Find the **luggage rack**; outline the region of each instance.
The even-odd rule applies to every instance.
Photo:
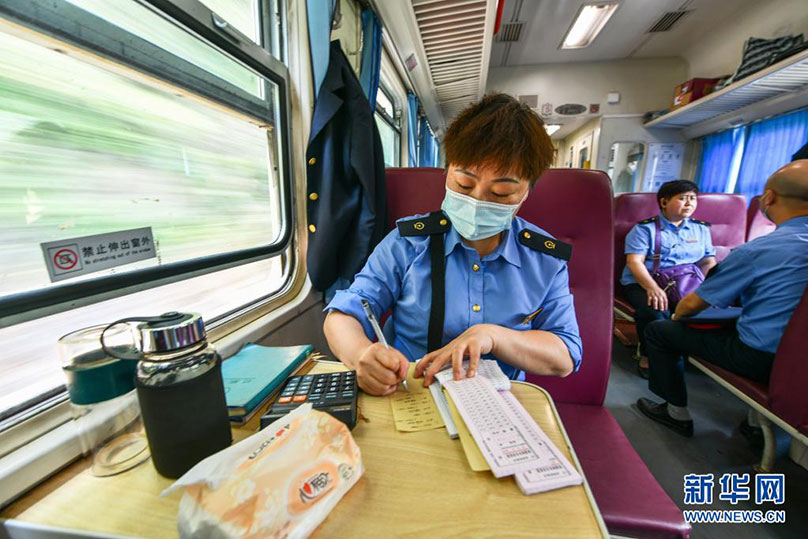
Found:
[[[808,50],[804,50],[758,72],[678,109],[668,113],[645,124],[646,128],[684,129],[685,136],[691,138],[758,119],[766,116],[783,112],[808,104]]]

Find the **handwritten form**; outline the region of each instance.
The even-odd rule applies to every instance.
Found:
[[[438,410],[434,400],[428,389],[423,387],[423,379],[415,379],[413,376],[415,364],[411,363],[408,370],[407,377],[409,392],[400,388],[391,397],[391,404],[395,423],[397,431],[410,432],[435,429],[444,426],[444,422]]]

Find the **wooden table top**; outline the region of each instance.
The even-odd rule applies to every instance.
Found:
[[[587,485],[576,486],[530,496],[523,495],[512,477],[497,479],[489,472],[474,472],[470,470],[459,441],[450,439],[444,429],[408,433],[396,432],[388,399],[359,394],[360,419],[352,433],[362,452],[365,473],[313,534],[318,537],[355,537],[415,534],[473,536],[602,537],[608,534]],[[149,461],[116,476],[100,478],[90,475],[88,459],[82,459],[37,487],[2,511],[1,517],[40,524],[115,534],[154,537],[177,537],[176,518],[181,491],[163,498],[157,496],[173,481],[158,475]],[[516,382],[511,390],[550,438],[580,471],[580,466],[572,453],[549,395],[535,385]],[[234,430],[234,440],[238,441],[253,433],[259,425],[257,416],[244,427]],[[318,362],[311,372],[330,372],[344,369],[340,363]]]

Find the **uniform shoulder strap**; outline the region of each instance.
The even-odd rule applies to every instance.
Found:
[[[571,258],[572,252],[572,245],[560,241],[528,229],[524,229],[519,232],[518,238],[520,243],[532,249],[555,257],[567,261]]]
[[[658,220],[658,216],[654,216],[645,219],[638,222],[638,224],[647,224],[652,223]]]
[[[427,353],[441,348],[444,325],[445,311],[445,258],[444,247],[445,234],[451,227],[449,220],[440,210],[423,217],[401,220],[396,224],[401,236],[430,236],[429,241],[431,272],[430,276],[432,291],[427,340]]]
[[[690,220],[695,223],[702,225],[702,226],[711,227],[712,225],[710,222],[703,220],[691,218]]]
[[[397,227],[399,232],[402,237],[409,236],[419,236],[439,234],[447,232],[451,226],[448,218],[440,211],[435,211],[426,216],[401,220],[397,222]]]

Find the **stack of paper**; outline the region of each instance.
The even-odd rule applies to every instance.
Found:
[[[457,381],[449,381],[444,384],[450,398],[450,407],[456,410],[454,418],[460,432],[460,439],[473,470],[490,469],[497,478],[513,474],[523,494],[531,494],[582,483],[582,478],[541,429],[510,391],[498,392],[485,377],[474,377]],[[473,440],[475,448],[471,448],[469,438]],[[487,466],[483,467],[480,456]]]
[[[439,428],[445,425],[451,438],[459,438],[472,470],[477,471],[490,471],[498,478],[513,475],[523,494],[532,494],[583,483],[581,476],[552,442],[510,391],[511,383],[495,360],[481,360],[475,377],[455,381],[450,368],[437,373],[427,392],[421,381],[413,378],[414,365],[410,366],[407,378],[410,392],[400,391],[394,393],[391,400],[396,427],[400,431],[413,431]],[[463,363],[464,372],[468,367],[468,360]]]
[[[435,375],[436,383],[431,384],[429,388],[438,410],[445,424],[449,436],[454,439],[458,437],[458,429],[449,410],[447,400],[441,388],[445,382],[453,380],[453,372],[450,368],[439,372]],[[510,381],[502,371],[498,364],[495,360],[480,360],[478,368],[477,376],[481,376],[489,380],[496,389],[502,391],[510,391]],[[463,362],[463,373],[467,372],[469,361],[467,360]]]

